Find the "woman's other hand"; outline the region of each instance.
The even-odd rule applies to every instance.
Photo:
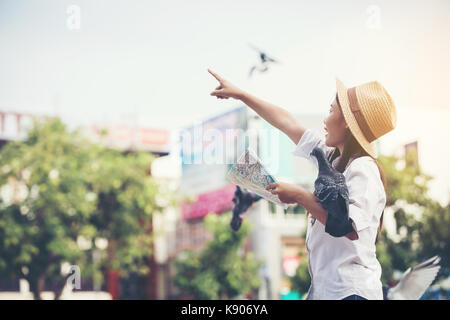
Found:
[[[277,182],[266,185],[266,190],[270,191],[273,194],[278,195],[279,199],[284,203],[297,203],[299,202],[299,198],[304,189],[298,186],[291,184],[283,182]]]
[[[215,90],[210,93],[210,95],[215,96],[219,99],[227,99],[231,97],[238,100],[242,97],[243,91],[226,80],[221,77],[217,74],[209,69],[208,68],[208,72],[214,76],[219,82],[219,86],[215,88]]]

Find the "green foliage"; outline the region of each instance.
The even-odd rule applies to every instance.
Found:
[[[53,119],[43,124],[37,122],[25,141],[10,142],[0,151],[0,184],[2,188],[0,226],[0,274],[8,276],[23,276],[29,280],[31,288],[34,292],[39,279],[45,278],[55,280],[61,276],[57,266],[64,261],[78,261],[83,253],[76,243],[76,237],[82,230],[83,221],[95,210],[96,202],[90,200],[88,186],[92,179],[88,167],[90,158],[88,145],[75,133],[68,133],[63,122]]]
[[[380,235],[378,241],[376,248],[377,254],[377,258],[382,268],[381,280],[383,284],[390,284],[393,278],[394,268],[392,259],[392,255],[396,253],[389,252],[394,248],[395,248],[394,243],[388,236],[385,230],[383,230]]]
[[[96,235],[110,240],[110,253],[107,258],[102,264],[102,269],[116,269],[121,271],[121,275],[127,275],[131,272],[143,274],[148,271],[146,259],[151,255],[151,236],[148,232],[151,222],[152,212],[162,210],[157,204],[158,186],[146,173],[153,158],[148,153],[132,153],[124,155],[120,151],[101,148],[94,157],[99,160],[92,165],[96,168],[96,178],[92,185],[93,192],[98,195],[97,204],[97,209],[90,217],[87,224],[96,231]]]
[[[387,201],[386,206],[389,207],[395,205],[396,201],[400,199],[412,204],[416,203],[423,206],[429,205],[430,199],[427,194],[428,190],[428,182],[432,180],[432,176],[425,174],[418,165],[414,166],[410,166],[406,165],[410,157],[413,157],[413,153],[408,153],[408,157],[405,159],[394,156],[381,156],[377,159],[382,167],[385,174],[387,187]]]
[[[214,214],[210,214],[205,217],[205,227],[212,233],[213,238],[202,251],[198,252],[188,251],[184,252],[185,257],[178,259],[175,263],[177,274],[173,282],[181,292],[197,299],[231,299],[240,295],[247,294],[260,286],[258,274],[258,270],[263,263],[251,253],[244,253],[242,249],[242,245],[250,230],[250,226],[248,221],[244,221],[241,227],[237,232],[233,232],[229,225],[231,217],[230,213],[220,215]]]
[[[442,257],[441,265],[444,269],[449,267],[450,219],[449,205],[442,207],[439,203],[428,196],[428,182],[433,178],[423,172],[414,160],[416,154],[409,152],[404,160],[393,156],[382,156],[378,159],[383,168],[386,177],[387,187],[387,206],[393,211],[396,224],[396,239],[390,239],[386,232],[383,232],[377,245],[377,256],[383,269],[382,282],[392,282],[392,277],[395,270],[403,272],[408,268],[436,254]],[[416,213],[412,212],[412,207]]]
[[[290,277],[291,285],[291,289],[292,291],[296,291],[302,294],[306,293],[309,289],[309,288],[311,281],[308,265],[308,260],[307,255],[303,255],[300,261],[300,265],[297,267],[296,272],[294,276]]]
[[[123,274],[147,271],[147,259],[151,254],[150,246],[151,236],[149,230],[152,213],[161,209],[156,202],[159,187],[147,174],[153,158],[148,154],[139,152],[126,154],[117,150],[110,150],[90,141],[78,130],[70,132],[58,118],[51,118],[44,122],[36,123],[23,141],[10,142],[0,150],[0,276],[25,277],[30,283],[30,288],[38,299],[44,283],[63,286],[66,278],[60,273],[63,262],[79,266],[83,277],[91,277],[103,282],[102,271],[109,269],[118,269]],[[95,246],[95,239],[104,238],[108,240],[108,249],[101,253],[99,261],[94,265],[92,257]],[[82,250],[78,244],[81,238],[90,245]]]
[[[419,224],[418,231],[418,237],[420,238],[420,242],[418,250],[421,258],[426,258],[434,255],[438,255],[442,258],[441,265],[445,268],[450,268],[450,250],[449,246],[450,242],[450,202],[444,207],[437,202],[433,202],[428,206],[426,207],[422,217],[423,222]],[[441,276],[445,276],[445,272],[441,272]]]

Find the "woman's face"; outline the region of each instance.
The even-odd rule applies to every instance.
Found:
[[[328,116],[324,120],[325,129],[326,133],[325,139],[325,144],[330,147],[337,147],[344,144],[345,139],[345,135],[348,127],[338,104],[335,97],[331,105]]]

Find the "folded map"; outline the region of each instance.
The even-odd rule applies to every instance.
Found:
[[[246,149],[237,162],[230,169],[227,174],[227,178],[233,183],[247,189],[269,201],[282,206],[286,209],[290,206],[289,205],[280,201],[279,197],[264,189],[267,185],[276,181],[270,173],[269,173],[255,153],[249,149]]]

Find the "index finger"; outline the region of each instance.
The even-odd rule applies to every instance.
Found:
[[[219,82],[222,82],[223,80],[221,77],[209,69],[208,68],[208,72],[212,74]]]
[[[276,184],[275,183],[271,183],[267,185],[266,185],[265,189],[268,190],[276,187]]]

